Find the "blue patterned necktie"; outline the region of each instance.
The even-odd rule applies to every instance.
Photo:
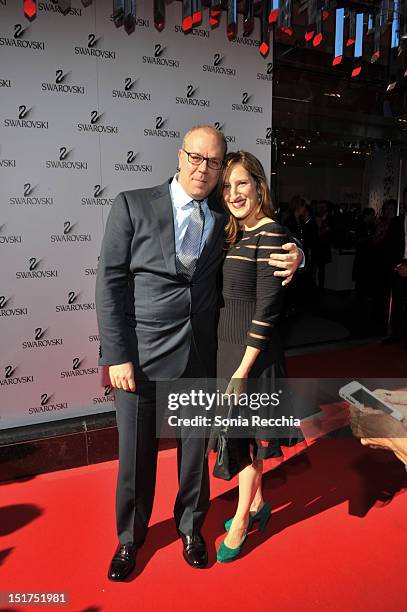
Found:
[[[192,200],[193,208],[189,218],[189,222],[181,244],[181,246],[176,258],[176,262],[177,272],[186,276],[192,278],[196,265],[198,259],[204,224],[204,215],[199,201]]]

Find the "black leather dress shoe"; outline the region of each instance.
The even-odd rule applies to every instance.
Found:
[[[183,556],[186,561],[191,567],[201,569],[206,567],[208,563],[208,556],[205,542],[200,534],[186,535],[179,533],[183,544]]]
[[[109,580],[114,581],[124,581],[131,573],[134,569],[136,564],[136,557],[137,547],[132,544],[127,544],[123,545],[119,544],[112,559],[108,573]]]

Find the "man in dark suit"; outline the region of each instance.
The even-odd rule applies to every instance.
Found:
[[[389,272],[392,276],[392,295],[391,326],[391,334],[385,341],[385,343],[398,342],[403,336],[404,322],[403,307],[407,292],[407,186],[403,191],[403,196],[401,204],[400,214],[392,220],[388,233],[386,258]],[[405,347],[407,350],[407,338],[404,333]]]
[[[116,501],[116,514],[119,543],[109,569],[108,578],[115,581],[123,581],[134,569],[137,550],[144,542],[152,509],[156,475],[157,451],[155,391],[157,381],[184,378],[214,378],[216,358],[217,272],[222,259],[224,214],[217,202],[209,197],[217,184],[226,148],[224,135],[210,126],[198,126],[187,133],[178,154],[179,174],[157,187],[122,192],[117,196],[108,218],[99,261],[96,288],[96,302],[101,344],[100,365],[109,365],[109,376],[116,393],[116,405],[119,436],[119,467]],[[191,432],[185,428],[177,441],[179,489],[174,508],[176,525],[183,544],[183,557],[193,568],[204,568],[207,564],[207,549],[200,532],[209,504],[209,483],[205,438],[191,437]],[[284,268],[279,275],[289,278],[302,259],[297,247],[293,244],[286,255],[274,256],[270,263]]]

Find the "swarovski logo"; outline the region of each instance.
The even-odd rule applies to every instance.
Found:
[[[158,115],[155,119],[155,129],[145,128],[143,132],[145,136],[152,136],[164,138],[180,138],[180,132],[177,130],[173,130],[163,129],[167,123],[168,119]]]
[[[25,39],[26,34],[30,29],[30,27],[25,28],[19,23],[14,25],[14,30],[13,37],[0,37],[0,46],[12,47],[16,47],[24,49],[36,50],[45,51],[45,43],[41,41],[34,41]]]
[[[188,84],[186,92],[186,97],[182,97],[176,96],[176,104],[181,104],[185,105],[185,104],[194,106],[205,107],[210,107],[210,100],[195,97],[199,90],[199,87],[196,87],[191,84]]]
[[[68,294],[68,304],[74,304],[77,300],[80,294],[76,294],[74,291],[70,291]]]
[[[95,35],[96,34],[88,34],[88,45],[87,43],[88,48],[94,48],[98,43],[100,39],[97,39]]]
[[[55,81],[57,84],[63,83],[67,76],[67,74],[64,74],[64,73],[62,69],[58,69],[56,72],[56,76]]]
[[[44,1],[38,3],[38,10],[44,12],[58,13],[62,13],[65,17],[67,16],[82,17],[82,9],[78,8],[70,7],[70,1],[68,6],[66,2],[58,4],[56,0],[52,0],[53,3]],[[82,4],[86,7],[90,4],[90,0],[82,0]]]
[[[59,152],[59,159],[60,161],[64,160],[69,156],[70,152],[71,151],[68,151],[66,147],[60,147]]]
[[[162,116],[157,116],[155,121],[155,125],[157,130],[161,129],[165,124],[167,120],[165,118],[164,120]]]
[[[240,37],[238,36],[236,37],[230,41],[233,44],[242,45],[246,46],[259,47],[260,45],[260,40],[251,38],[252,37]]]
[[[236,76],[236,68],[224,65],[225,60],[225,56],[224,56],[219,53],[215,53],[213,56],[213,60],[212,64],[205,64],[202,66],[202,70],[216,75],[227,76]]]
[[[10,307],[14,297],[11,296],[7,298],[3,294],[0,297],[0,317],[17,316],[28,316],[28,307]]]
[[[187,97],[190,98],[192,97],[198,92],[199,88],[199,87],[194,88],[194,86],[190,84],[190,85],[187,86]]]
[[[63,230],[63,234],[51,234],[50,239],[51,243],[60,243],[62,242],[67,243],[90,242],[92,238],[90,233],[77,233],[73,231],[77,226],[77,223],[72,223],[68,220],[64,222]]]
[[[12,385],[16,385],[34,382],[34,376],[19,376],[18,373],[19,367],[10,364],[4,367],[4,378],[0,380],[0,387]]]
[[[131,91],[133,88],[137,80],[132,80],[132,78],[130,77],[126,77],[124,83],[124,90],[127,91]]]
[[[55,93],[59,93],[78,94],[83,95],[85,92],[85,87],[81,85],[73,85],[66,82],[69,80],[70,72],[65,72],[60,68],[55,71],[55,78],[54,82],[46,82],[42,83],[41,87],[42,91]]]
[[[28,271],[16,271],[16,279],[25,279],[29,278],[33,279],[48,278],[58,278],[58,271],[56,270],[40,269],[42,262],[42,260],[35,257],[31,257],[28,261]]]
[[[273,66],[272,62],[268,62],[266,66],[266,70],[265,73],[261,72],[257,72],[257,78],[258,80],[271,81],[273,80]]]
[[[15,24],[14,27],[14,38],[17,39],[21,38],[24,34],[26,30],[24,29],[23,28],[21,24]]]
[[[42,339],[45,334],[47,330],[40,327],[35,329],[35,336],[34,336],[37,341],[41,339]]]
[[[71,223],[70,221],[65,221],[64,224],[64,232],[62,232],[66,235],[71,233],[74,227]]]
[[[8,118],[4,119],[4,123],[5,127],[29,128],[42,129],[48,129],[49,125],[47,121],[32,120],[26,119],[33,111],[33,107],[29,108],[25,105],[20,105],[18,108],[18,114],[17,112],[18,119],[10,119]]]
[[[232,104],[232,110],[237,111],[250,112],[263,114],[263,107],[261,106],[254,105],[250,103],[253,97],[254,96],[246,92],[242,92],[242,100],[241,104]]]
[[[135,162],[139,155],[139,153],[129,150],[126,155],[126,163],[115,163],[114,166],[115,171],[120,172],[141,172],[150,173],[154,170],[152,164],[140,163],[135,163]]]
[[[22,350],[31,349],[46,348],[58,346],[63,346],[63,338],[48,338],[48,329],[37,327],[34,331],[34,340],[27,340],[22,342]]]
[[[112,50],[99,49],[99,42],[102,38],[96,38],[96,35],[93,33],[89,33],[87,40],[87,47],[75,46],[74,49],[74,53],[77,55],[90,56],[95,57],[101,59],[116,59],[116,52]]]
[[[154,45],[154,56],[143,55],[142,58],[143,63],[152,65],[163,66],[170,68],[180,68],[180,61],[176,59],[172,59],[165,57],[167,48],[158,43]]]
[[[225,130],[226,124],[218,121],[214,123],[214,127],[218,130],[224,132]],[[235,143],[236,141],[236,136],[232,135],[229,135],[224,133],[224,136],[227,143]]]
[[[34,257],[31,257],[29,260],[29,270],[32,271],[36,270],[38,267],[41,261]]]
[[[162,47],[162,45],[160,44],[155,44],[154,49],[154,57],[157,58],[161,56],[164,52],[166,48],[167,47]]]
[[[59,148],[58,156],[58,160],[45,160],[45,167],[48,169],[57,169],[80,170],[87,170],[88,166],[88,162],[70,160],[71,154],[73,153],[73,149],[68,149],[65,145]]]
[[[46,406],[49,402],[51,398],[48,396],[49,395],[45,393],[41,395],[40,402],[41,406]]]
[[[208,30],[201,28],[194,27],[188,32],[188,36],[197,37],[209,38],[210,36],[210,30]],[[182,34],[184,38],[185,37],[185,33],[182,27],[183,26],[175,25],[173,30],[177,33]]]
[[[118,134],[118,126],[106,125],[103,124],[102,119],[105,113],[101,113],[97,110],[91,111],[90,122],[89,124],[79,123],[77,124],[77,128],[79,132],[105,133],[111,134]]]
[[[84,363],[87,358],[74,357],[72,361],[72,370],[64,371],[60,374],[61,378],[68,378],[76,376],[93,375],[98,373],[98,367],[83,368]]]
[[[91,112],[91,124],[95,124],[99,122],[100,120],[102,115],[97,112],[99,111],[95,110]]]
[[[101,396],[93,398],[93,403],[96,404],[111,402],[113,402],[114,398],[114,396],[112,392],[113,390],[112,386],[108,384],[104,386],[104,391],[103,396]]]
[[[79,302],[79,300],[81,293],[70,290],[67,295],[67,300],[65,304],[60,304],[56,306],[56,312],[70,312],[95,310],[95,306],[94,302]]]
[[[40,414],[46,412],[51,412],[68,408],[68,403],[59,401],[59,402],[52,401],[55,396],[55,392],[50,395],[47,393],[43,393],[40,397],[40,405],[34,407],[28,408],[28,414]]]
[[[12,377],[16,370],[16,368],[11,365],[9,365],[5,367],[5,378],[8,379]]]
[[[108,185],[103,187],[99,184],[93,186],[93,197],[82,197],[81,200],[82,205],[90,206],[91,205],[100,206],[109,205],[113,204],[114,199],[106,197],[107,189]]]
[[[73,362],[72,369],[74,370],[78,370],[80,367],[82,362],[78,357],[74,357],[72,364]]]
[[[116,89],[112,90],[112,97],[122,99],[122,98],[129,99],[137,101],[151,101],[151,93],[144,91],[134,91],[139,79],[134,78],[129,76],[124,79],[124,89]]]
[[[271,146],[272,142],[272,127],[267,127],[266,130],[265,138],[256,138],[256,144],[268,146]]]
[[[18,111],[18,117],[19,119],[23,119],[30,113],[31,109],[32,108],[28,109],[25,105],[20,105]]]
[[[39,196],[31,197],[38,186],[32,186],[30,182],[24,183],[23,192],[23,197],[11,197],[9,201],[10,205],[24,205],[35,206],[39,205],[42,206],[46,206],[53,205],[54,201],[52,197],[43,197]]]
[[[7,228],[6,224],[2,224],[0,227],[0,244],[21,244],[22,240],[22,236],[20,235],[15,235],[7,234],[5,233]]]

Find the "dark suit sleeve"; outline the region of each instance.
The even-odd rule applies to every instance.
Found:
[[[100,338],[100,365],[115,365],[131,361],[128,346],[128,328],[125,323],[125,300],[130,274],[131,243],[134,235],[134,228],[130,216],[125,194],[121,192],[115,199],[107,221],[99,259],[96,283],[96,307]]]

